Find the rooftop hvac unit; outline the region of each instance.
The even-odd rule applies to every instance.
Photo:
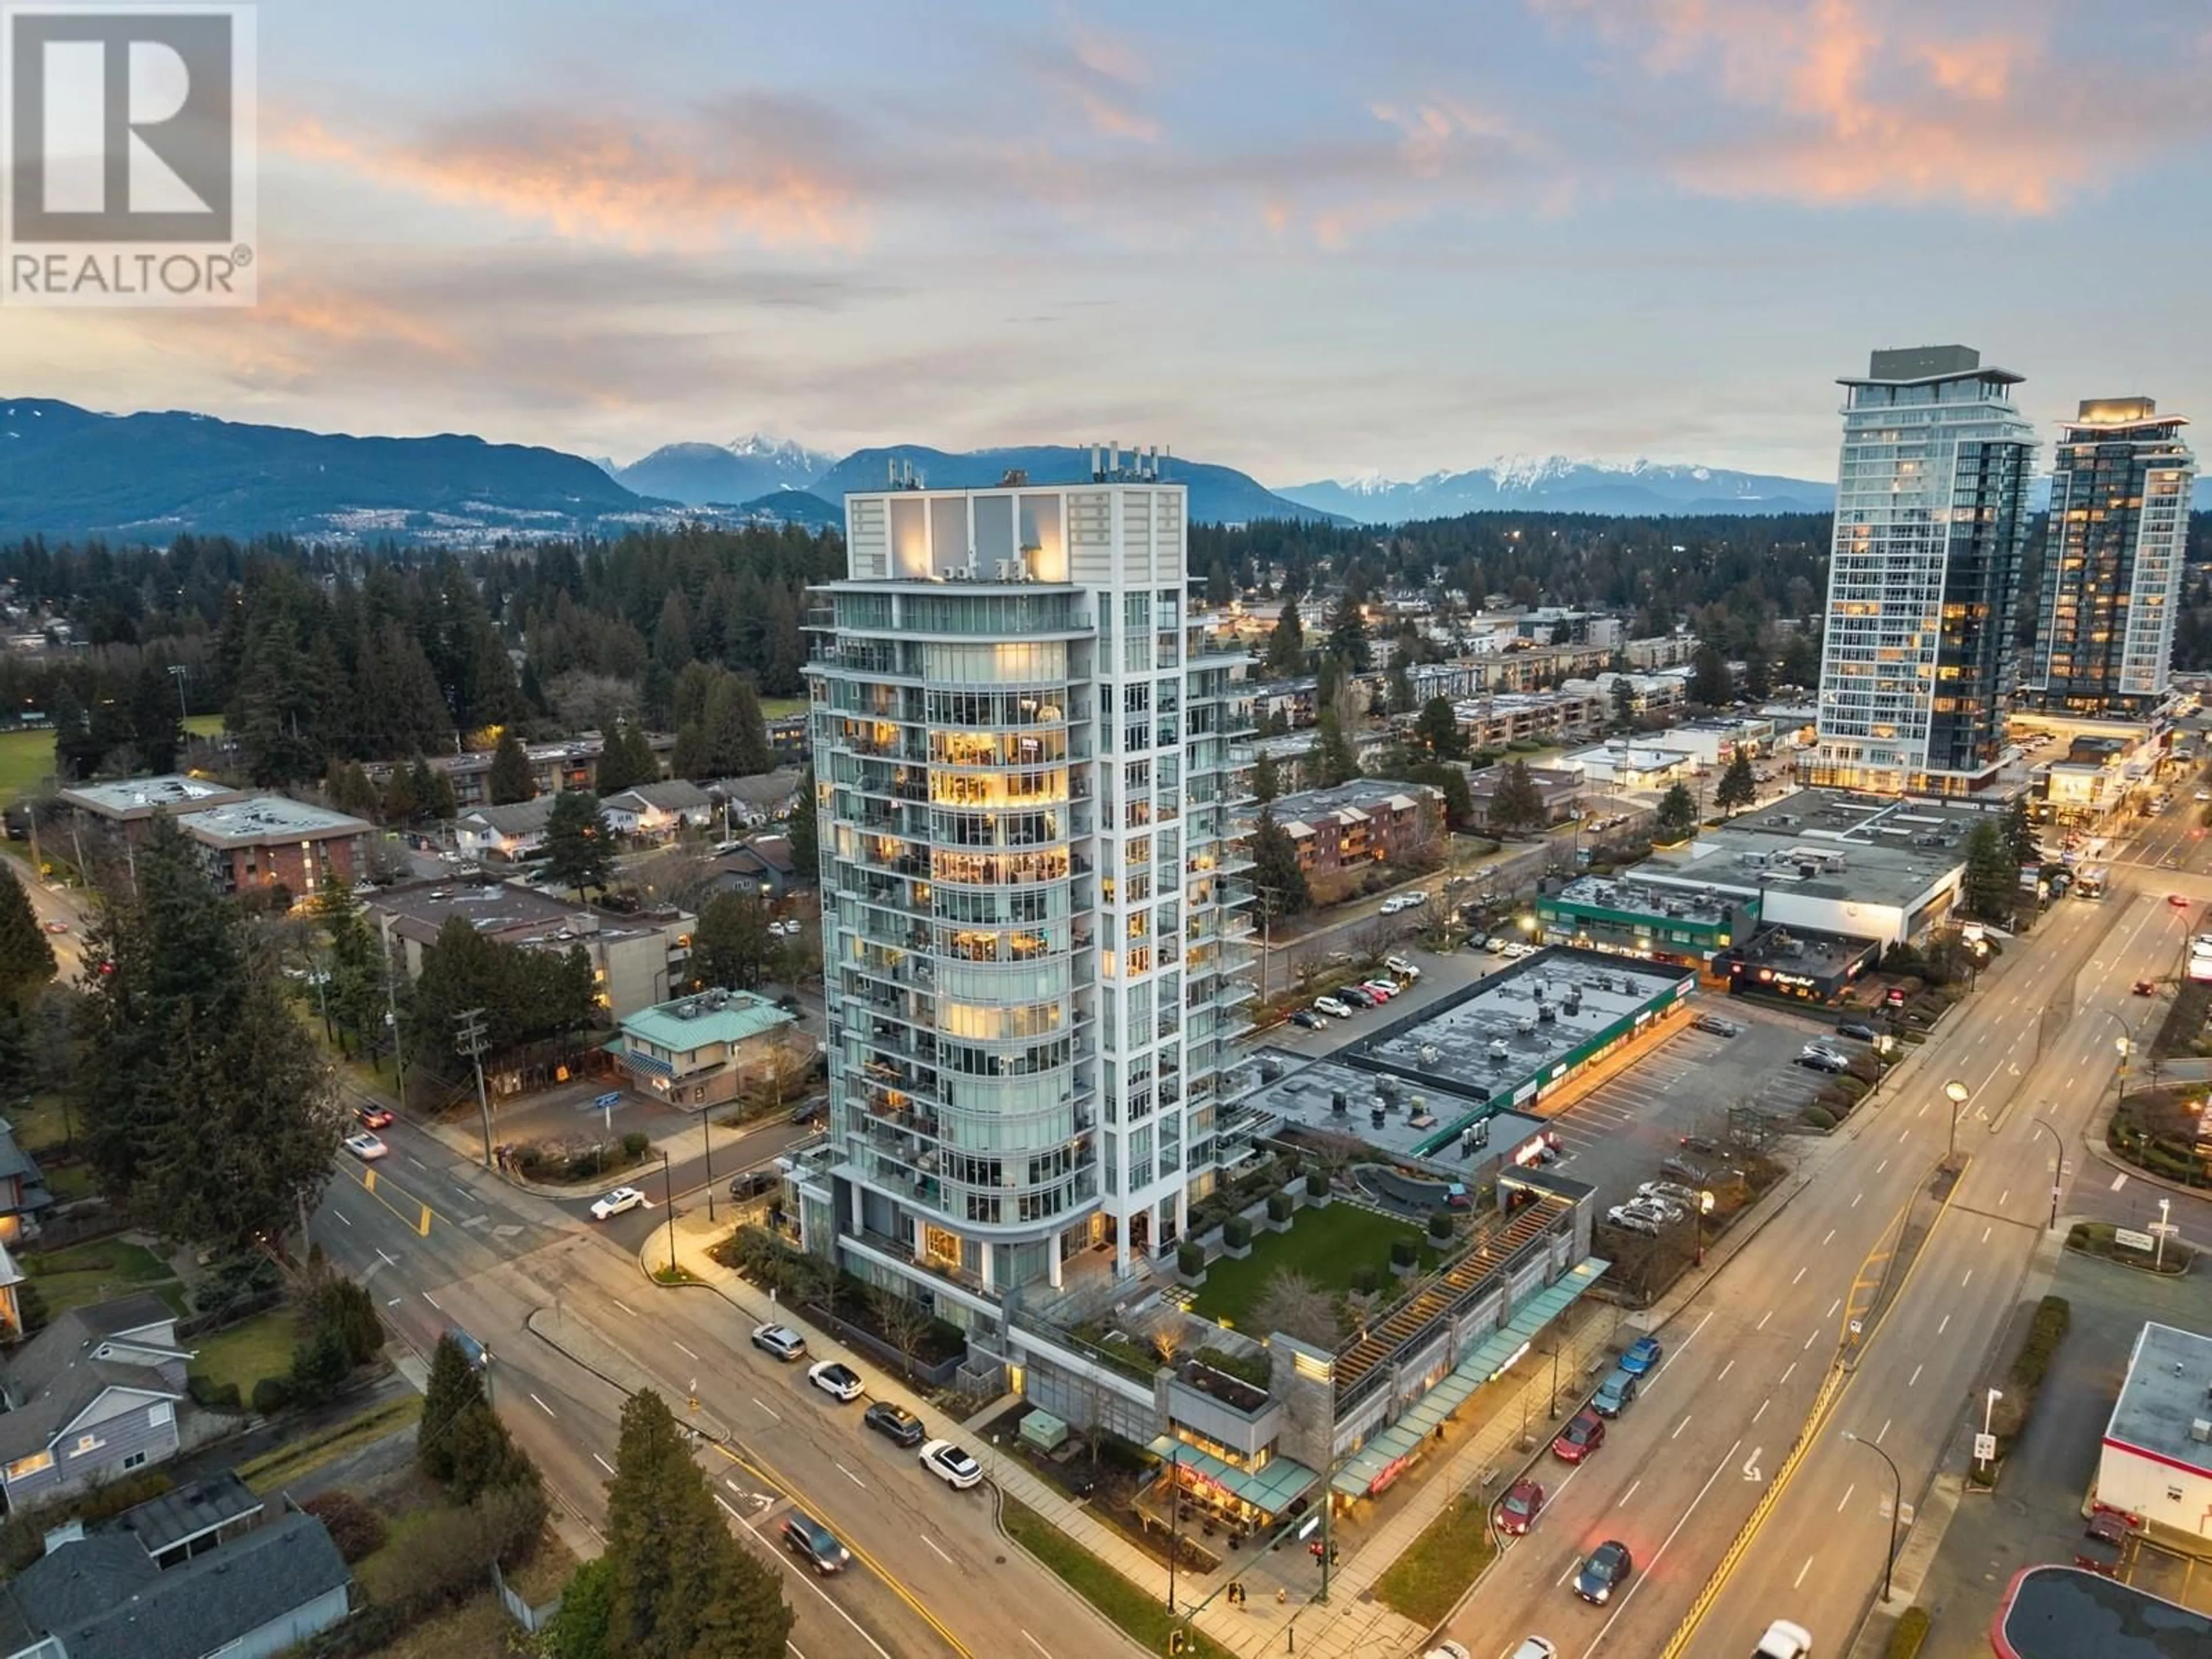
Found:
[[[1503,1041],[1494,1041],[1489,1046],[1488,1055],[1492,1064],[1500,1066],[1509,1063],[1509,1050]]]
[[[1335,1115],[1348,1115],[1348,1103],[1346,1093],[1341,1090],[1332,1091],[1331,1103],[1332,1114]]]
[[[1419,1063],[1425,1067],[1434,1067],[1440,1060],[1440,1051],[1435,1044],[1425,1043],[1421,1045],[1419,1050]]]
[[[1533,1021],[1527,1019],[1518,1021],[1516,1027],[1517,1034],[1523,1038],[1533,1037],[1535,1033],[1535,1026]]]
[[[2201,1443],[2212,1443],[2212,1421],[2199,1418],[2192,1420],[2190,1431],[2191,1439]]]
[[[1555,1023],[1558,1012],[1549,1004],[1540,1004],[1536,1018],[1540,1023],[1546,1024]]]

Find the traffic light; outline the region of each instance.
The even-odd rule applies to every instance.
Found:
[[[1185,1631],[1177,1628],[1169,1633],[1166,1652],[1170,1656],[1179,1656],[1185,1653],[1188,1644],[1188,1639]]]

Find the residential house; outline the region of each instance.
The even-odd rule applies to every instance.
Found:
[[[529,801],[495,806],[482,806],[465,811],[454,819],[453,830],[456,849],[465,856],[515,860],[543,848],[554,798],[551,794],[541,794]]]
[[[275,1515],[235,1475],[226,1474],[162,1495],[94,1530],[75,1522],[48,1534],[45,1555],[16,1575],[0,1595],[0,1659],[259,1659],[293,1650],[349,1616],[352,1576],[323,1522],[283,1498]]]
[[[764,998],[743,991],[716,989],[640,1011],[622,1019],[620,1036],[611,1048],[635,1091],[687,1109],[699,1109],[726,1103],[737,1097],[745,1084],[774,1073],[787,1058],[785,1033],[794,1024],[793,1016]]]
[[[0,1244],[15,1243],[38,1236],[40,1215],[52,1207],[54,1202],[37,1161],[18,1146],[11,1127],[0,1119]]]
[[[550,743],[525,745],[537,793],[548,796],[566,790],[596,790],[597,766],[605,746],[602,734],[588,731],[574,738]],[[428,757],[428,767],[451,781],[457,808],[463,811],[489,805],[489,773],[495,751],[489,749]],[[649,733],[647,740],[659,763],[665,766],[674,741],[671,735]],[[370,779],[380,787],[394,768],[389,763],[368,768]]]
[[[799,886],[811,884],[816,878],[816,872],[797,870],[787,836],[757,835],[729,846],[727,850],[718,854],[710,866],[709,886],[712,892],[735,891],[755,893],[772,900],[783,898]]]
[[[713,819],[715,805],[708,794],[696,785],[681,779],[641,785],[603,799],[599,805],[611,828],[617,834],[657,839],[672,837],[685,828],[705,828]]]
[[[18,1350],[0,1376],[7,1411],[0,1415],[0,1489],[13,1511],[168,1459],[179,1449],[175,1407],[185,1398],[185,1371],[191,1354],[177,1346],[175,1314],[159,1297],[141,1293],[64,1312]]]
[[[798,768],[784,767],[764,774],[718,780],[708,786],[709,794],[720,803],[726,826],[756,827],[787,817],[795,806],[803,774]]]
[[[1532,767],[1528,770],[1544,806],[1544,824],[1560,825],[1572,820],[1580,811],[1584,785],[1583,775],[1579,770]],[[1505,767],[1502,764],[1471,771],[1468,780],[1475,825],[1487,833],[1492,831],[1491,815]]]

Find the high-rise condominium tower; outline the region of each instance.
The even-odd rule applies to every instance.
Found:
[[[1238,849],[1251,757],[1243,653],[1194,619],[1188,588],[1185,489],[1141,463],[1098,467],[1092,483],[964,489],[893,489],[847,498],[848,576],[815,593],[809,676],[821,851],[830,1107],[829,1148],[801,1173],[799,1193],[805,1243],[872,1283],[930,1298],[939,1312],[973,1328],[1010,1290],[1062,1283],[1063,1263],[1092,1247],[1109,1247],[1118,1265],[1170,1249],[1214,1176],[1220,1120],[1239,1081],[1232,1042],[1249,1028],[1248,864]]]
[[[2093,718],[2129,719],[2147,714],[2166,694],[2196,462],[2183,437],[2184,418],[2158,415],[2152,398],[2082,400],[2076,420],[2063,423],[2054,465],[2032,686],[2037,705],[2051,712]]]
[[[2013,641],[2035,441],[2032,427],[2010,400],[2021,376],[1982,365],[1976,349],[1948,345],[1873,352],[1867,376],[1842,380],[1846,392],[1812,783],[1884,793],[1962,794],[1994,780],[2012,682]]]

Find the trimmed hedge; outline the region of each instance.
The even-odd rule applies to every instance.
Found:
[[[1401,1237],[1392,1240],[1390,1249],[1390,1259],[1393,1265],[1401,1267],[1412,1267],[1418,1261],[1418,1247],[1413,1241]]]
[[[1886,1650],[1886,1659],[1916,1659],[1928,1635],[1930,1625],[1930,1615],[1922,1607],[1915,1606],[1906,1609],[1892,1630]]]
[[[1273,1194],[1267,1200],[1267,1214],[1271,1222],[1280,1223],[1290,1221],[1294,1211],[1294,1203],[1290,1193],[1284,1191]]]
[[[1449,1240],[1452,1236],[1454,1229],[1453,1218],[1449,1210],[1440,1208],[1432,1212],[1427,1223],[1429,1236],[1440,1242]]]
[[[1323,1170],[1316,1170],[1306,1176],[1306,1188],[1309,1197],[1316,1200],[1326,1198],[1330,1193],[1330,1181],[1328,1172]]]
[[[1179,1272],[1188,1277],[1195,1277],[1203,1272],[1206,1266],[1204,1249],[1194,1241],[1182,1243],[1178,1248],[1176,1260]]]
[[[1222,1240],[1224,1246],[1232,1249],[1248,1248],[1252,1239],[1252,1224],[1241,1215],[1231,1217],[1223,1225]]]
[[[2040,1302],[2032,1321],[2029,1333],[2013,1364],[2010,1375],[2014,1382],[2029,1390],[2039,1388],[2056,1349],[2070,1327],[2070,1304],[2063,1297],[2046,1295]]]

